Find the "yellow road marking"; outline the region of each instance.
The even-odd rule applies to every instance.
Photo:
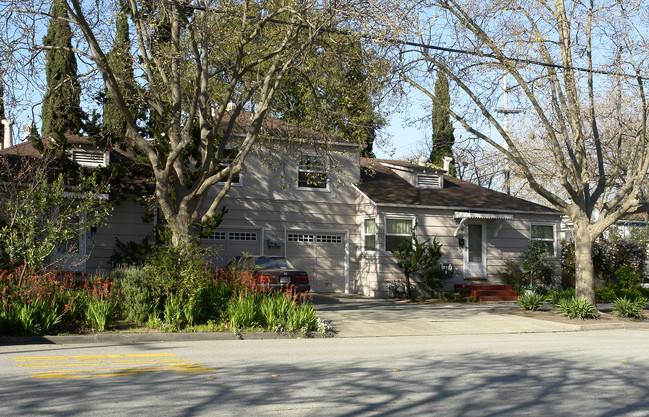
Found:
[[[31,378],[49,379],[60,378],[88,378],[133,375],[148,372],[199,373],[211,372],[215,370],[198,363],[191,363],[179,358],[173,353],[159,353],[155,354],[125,354],[50,356],[17,357],[13,358],[19,367],[29,368],[38,370],[28,372]],[[47,370],[47,369],[64,368],[64,369]]]

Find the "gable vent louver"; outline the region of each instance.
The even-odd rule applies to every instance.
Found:
[[[106,152],[95,150],[75,149],[71,151],[71,160],[78,163],[79,165],[87,167],[106,167],[108,163],[107,156]]]
[[[417,187],[422,188],[442,188],[442,175],[417,175]]]

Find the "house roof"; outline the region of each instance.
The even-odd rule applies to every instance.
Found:
[[[437,189],[416,188],[407,181],[396,174],[387,165],[396,165],[418,171],[423,167],[406,162],[366,158],[361,158],[361,181],[358,188],[373,201],[379,205],[394,206],[431,207],[492,212],[523,212],[553,214],[560,215],[558,211],[551,208],[473,184],[444,174],[444,188]]]
[[[5,156],[11,159],[20,158],[41,158],[42,154],[34,145],[34,140],[39,140],[42,142],[44,149],[51,147],[51,136],[44,136],[46,137],[28,140],[5,149],[0,150],[0,156]],[[114,147],[107,147],[104,149],[99,148],[93,144],[90,137],[70,134],[65,134],[64,137],[72,149],[92,149],[109,150],[111,161],[132,159],[132,157],[126,152]]]
[[[325,143],[341,143],[359,145],[354,143],[350,139],[340,137],[317,131],[313,129],[309,128],[268,116],[266,116],[263,121],[261,133],[272,137],[290,139],[303,139]],[[243,110],[238,116],[234,125],[233,132],[240,134],[245,135],[251,124],[253,113]],[[232,112],[226,112],[223,117],[220,126],[222,130],[226,129],[231,117]]]

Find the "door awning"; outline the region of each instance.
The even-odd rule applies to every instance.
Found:
[[[454,212],[454,219],[461,219],[455,231],[455,237],[459,236],[459,232],[463,227],[466,220],[470,219],[497,220],[499,224],[494,231],[494,237],[497,236],[505,220],[511,220],[515,217],[510,214],[487,213],[473,212]]]
[[[454,212],[454,219],[478,219],[501,220],[512,220],[514,217],[510,214],[487,213],[473,212]]]

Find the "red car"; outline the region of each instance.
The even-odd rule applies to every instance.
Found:
[[[307,272],[301,270],[295,269],[289,261],[285,258],[277,256],[237,256],[231,260],[225,268],[225,270],[240,270],[252,272],[257,282],[258,286],[275,290],[286,290],[291,289],[297,292],[305,293],[310,291],[310,285]]]

